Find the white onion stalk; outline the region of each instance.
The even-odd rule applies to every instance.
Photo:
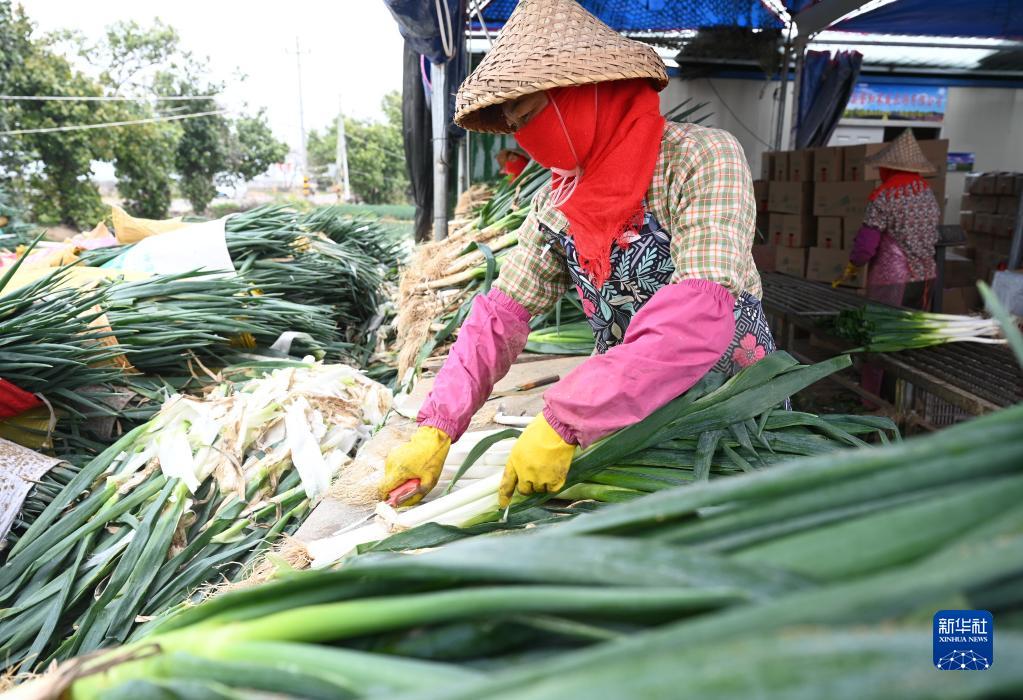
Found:
[[[331,536],[308,543],[308,550],[312,560],[311,568],[322,568],[331,566],[353,552],[361,545],[380,540],[395,532],[408,529],[431,522],[443,525],[465,526],[470,524],[481,516],[494,512],[498,507],[497,494],[502,475],[498,473],[455,490],[447,495],[403,511],[397,511],[384,503],[378,504],[374,522],[350,531],[342,531]]]

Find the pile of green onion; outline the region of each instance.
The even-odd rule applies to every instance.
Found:
[[[201,398],[172,395],[155,418],[128,433],[76,473],[59,490],[48,489],[45,508],[21,511],[21,522],[0,569],[0,659],[23,671],[45,668],[47,663],[124,642],[140,623],[186,602],[205,584],[242,580],[259,554],[299,526],[313,503],[323,496],[333,475],[348,462],[347,455],[381,423],[389,405],[390,393],[344,365],[291,364],[241,384],[222,384]]]
[[[867,304],[862,307],[841,312],[834,321],[834,329],[837,335],[861,345],[863,350],[874,352],[888,352],[924,348],[954,342],[967,342],[987,344],[1005,344],[1000,325],[996,320],[977,316],[944,314],[895,308],[873,304]]]
[[[990,610],[999,621],[1000,659],[1023,653],[1023,632],[1016,617],[1023,589],[1023,458],[1023,407],[1017,406],[921,438],[797,459],[754,473],[664,490],[624,504],[612,504],[536,525],[525,531],[478,536],[416,553],[375,551],[352,557],[336,570],[295,573],[263,586],[226,593],[152,625],[129,644],[84,661],[81,676],[69,675],[71,697],[245,697],[264,692],[292,698],[371,697],[430,699],[611,697],[908,698],[1009,697],[1023,687],[1023,666],[997,662],[983,674],[940,674],[922,656],[935,610],[945,605]],[[697,409],[673,429],[686,433],[708,423]],[[14,691],[32,692],[47,676]]]

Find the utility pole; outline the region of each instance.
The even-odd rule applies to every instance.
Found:
[[[301,53],[299,37],[296,35],[296,59],[298,78],[299,119],[300,133],[300,167],[303,177],[308,176],[306,141],[306,134],[304,120],[304,109],[302,85],[302,76]]]
[[[336,160],[336,169],[342,194],[342,201],[347,203],[351,198],[351,194],[348,165],[346,140],[344,119],[341,101],[341,96],[339,93],[339,108],[337,120],[337,137]]]

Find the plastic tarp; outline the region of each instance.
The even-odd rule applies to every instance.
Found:
[[[401,34],[417,54],[425,55],[432,63],[444,63],[450,57],[445,53],[440,24],[437,15],[438,6],[447,8],[453,30],[448,44],[457,47],[463,43],[464,9],[465,0],[383,0],[397,23]]]
[[[1023,2],[1019,0],[900,0],[835,25],[832,29],[855,32],[910,35],[973,37],[1023,39]]]
[[[732,26],[759,28],[779,28],[783,26],[777,16],[759,0],[581,0],[581,5],[615,30],[622,32],[635,31],[669,31],[709,27]],[[519,0],[492,0],[482,12],[489,27],[497,28],[504,25]],[[478,22],[474,22],[474,27],[479,28]]]
[[[859,76],[863,56],[857,52],[837,52],[833,59],[830,52],[808,51],[805,59],[802,74],[795,148],[799,149],[826,146],[844,111]]]

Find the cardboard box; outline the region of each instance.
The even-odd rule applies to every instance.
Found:
[[[772,153],[771,170],[770,180],[775,181],[787,181],[789,172],[789,157],[788,152],[782,151]]]
[[[829,283],[841,277],[849,260],[849,252],[841,249],[817,247],[810,247],[808,251],[808,257],[806,277],[811,280]],[[842,286],[861,287],[866,285],[866,269],[862,268],[856,278],[847,282]]]
[[[837,147],[813,149],[813,168],[814,174],[813,179],[818,182],[832,182],[841,181],[844,175],[843,170],[844,159],[843,155],[844,149]]]
[[[998,201],[996,209],[996,213],[1015,217],[1019,210],[1020,200],[1020,196],[1016,195],[998,197]]]
[[[1016,173],[1015,177],[1014,195],[1023,195],[1023,173]]]
[[[752,255],[757,268],[761,272],[774,272],[776,269],[776,246],[772,245],[752,245]]]
[[[971,211],[960,211],[960,226],[968,232],[974,229],[974,213]]]
[[[817,244],[821,247],[831,247],[842,248],[843,234],[843,219],[840,217],[817,217]]]
[[[1003,215],[991,215],[991,228],[990,232],[993,237],[1012,239],[1015,229],[1015,217]]]
[[[985,281],[990,283],[994,272],[1000,269],[1005,269],[1008,255],[989,250],[977,249],[975,252],[975,262],[978,279]]]
[[[876,187],[876,183],[872,181],[861,181],[858,182],[817,183],[814,192],[814,208],[813,213],[818,216],[862,217],[870,195]]]
[[[879,176],[876,168],[867,168],[864,163],[865,159],[869,156],[875,154],[887,145],[883,143],[871,143],[845,147],[844,151],[843,180],[848,181],[876,180]]]
[[[769,211],[773,213],[796,214],[810,214],[813,201],[813,183],[807,182],[790,182],[772,181],[769,185]]]
[[[772,176],[772,153],[766,151],[762,153],[761,159],[760,178],[762,180],[770,180]]]
[[[973,195],[994,195],[997,187],[998,173],[978,173],[967,178],[966,183],[967,191]]]
[[[936,170],[935,176],[944,177],[947,170],[949,143],[949,139],[936,139],[934,140],[922,140],[917,142],[928,161],[932,163]]]
[[[816,236],[815,218],[801,214],[782,214],[780,237],[772,237],[771,243],[788,247],[807,247],[815,244]]]
[[[775,259],[776,271],[798,277],[805,277],[806,269],[807,252],[808,248],[792,248],[777,246],[775,253]]]
[[[789,153],[789,167],[788,180],[798,182],[814,181],[813,149],[805,149],[803,150],[793,151]]]
[[[764,211],[768,211],[768,199],[769,183],[764,180],[754,180],[753,183],[754,196],[756,201],[756,207],[758,212]]]
[[[974,284],[977,278],[975,262],[971,259],[947,252],[944,267],[944,281],[943,283],[945,287],[964,287]]]
[[[991,234],[994,227],[994,219],[996,215],[978,211],[974,213],[974,226],[973,230],[978,233],[987,234]]]
[[[783,240],[784,224],[785,214],[777,213],[770,213],[768,220],[767,237],[766,242],[772,245],[778,245],[778,241]]]
[[[1013,195],[1015,192],[1016,173],[998,173],[996,177],[995,186],[995,195]]]
[[[968,202],[968,208],[974,212],[995,213],[998,211],[999,203],[999,198],[993,195],[970,194]]]
[[[978,251],[985,251],[1008,257],[1010,249],[1013,247],[1013,238],[992,235],[989,233],[971,233],[967,239],[969,243],[973,244],[974,254]],[[973,259],[976,260],[976,254]]]

